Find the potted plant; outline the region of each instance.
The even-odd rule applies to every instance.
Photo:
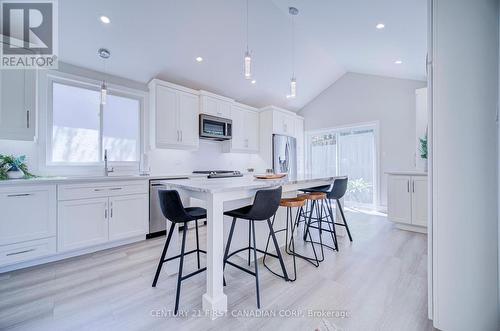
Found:
[[[419,149],[420,153],[420,157],[424,160],[425,160],[425,172],[429,171],[428,170],[428,138],[426,133],[425,136],[421,138],[419,138],[420,143],[420,147]]]
[[[26,163],[26,158],[24,155],[17,157],[10,155],[4,155],[0,154],[0,180],[11,179],[29,178],[34,177],[28,170]]]

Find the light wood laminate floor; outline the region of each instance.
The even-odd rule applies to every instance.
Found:
[[[205,274],[203,273],[184,281],[181,292],[180,307],[188,315],[179,317],[167,316],[174,307],[176,276],[161,275],[157,288],[150,287],[164,242],[164,237],[32,268],[0,274],[0,330],[264,330],[432,330],[432,324],[427,318],[426,235],[398,230],[382,216],[349,211],[347,215],[355,240],[351,244],[346,236],[340,237],[340,252],[325,250],[325,260],[318,268],[298,259],[298,278],[296,282],[286,282],[273,275],[259,263],[262,310],[256,311],[255,284],[254,278],[230,266],[226,267],[228,315],[212,321],[205,317],[196,317],[193,313],[201,308],[201,297],[205,290]],[[187,258],[185,271],[195,270],[195,254]],[[194,231],[189,231],[189,247],[194,247]],[[277,317],[248,317],[260,313]],[[287,267],[291,268],[291,258],[286,256]],[[303,316],[285,317],[279,315],[298,314]],[[308,316],[310,310],[322,316]],[[200,242],[205,243],[204,231]],[[271,266],[278,267],[277,263],[272,261]]]

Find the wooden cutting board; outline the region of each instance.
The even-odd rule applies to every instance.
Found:
[[[266,180],[279,179],[284,177],[288,174],[267,174],[265,175],[255,175],[254,177],[258,179],[268,179]]]

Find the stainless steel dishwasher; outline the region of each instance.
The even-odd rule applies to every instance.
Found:
[[[166,233],[168,223],[166,218],[163,215],[161,210],[160,203],[158,195],[158,191],[167,188],[165,184],[161,183],[168,180],[187,179],[187,177],[181,177],[177,178],[173,178],[157,180],[150,180],[150,198],[149,203],[150,207],[149,218],[149,232],[146,236],[147,239],[165,235]]]

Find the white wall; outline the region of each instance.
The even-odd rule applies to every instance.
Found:
[[[498,136],[496,120],[496,113],[498,102],[499,29],[498,0],[433,0],[433,46],[431,57],[433,62],[432,147],[432,166],[433,212],[432,223],[433,291],[434,325],[441,330],[499,330],[498,282]]]
[[[365,122],[380,121],[380,167],[379,171],[380,179],[380,204],[386,206],[387,197],[387,183],[385,172],[392,170],[409,170],[415,168],[415,129],[416,121],[415,90],[422,87],[426,86],[426,82],[422,81],[407,80],[354,73],[347,73],[308,104],[299,112],[305,119],[305,130],[310,130],[333,127]]]
[[[257,154],[233,153],[221,153],[221,142],[216,142],[200,140],[200,145],[198,151],[191,151],[167,149],[154,149],[149,154],[151,170],[152,174],[160,175],[162,174],[177,173],[184,174],[192,172],[194,170],[238,170],[244,172],[250,167],[254,168],[257,171],[263,172],[265,168],[264,160]]]
[[[265,166],[262,160],[258,155],[239,153],[221,153],[221,143],[205,141],[201,140],[199,150],[195,151],[153,149],[149,153],[149,158],[152,174],[157,174],[188,173],[194,170],[203,170],[222,169],[246,171],[247,168],[252,167],[259,171],[265,171]],[[12,141],[8,140],[0,140],[0,154],[27,155],[29,170],[38,175],[62,175],[73,174],[70,170],[66,173],[62,170],[58,169],[54,172],[44,167],[43,153],[40,153],[39,143],[35,142]],[[65,63],[60,63],[59,70],[63,72],[92,79],[100,80],[104,78],[102,73],[75,66]],[[147,85],[142,83],[128,80],[115,76],[107,75],[106,78],[109,84],[114,84],[142,91],[147,91]],[[80,175],[98,175],[102,173],[101,169],[90,169]],[[146,126],[144,136],[149,137]],[[44,123],[44,119],[40,119],[39,123]],[[47,93],[44,91],[39,91],[39,93]],[[147,119],[143,122],[148,123]],[[148,144],[148,138],[145,143]]]

